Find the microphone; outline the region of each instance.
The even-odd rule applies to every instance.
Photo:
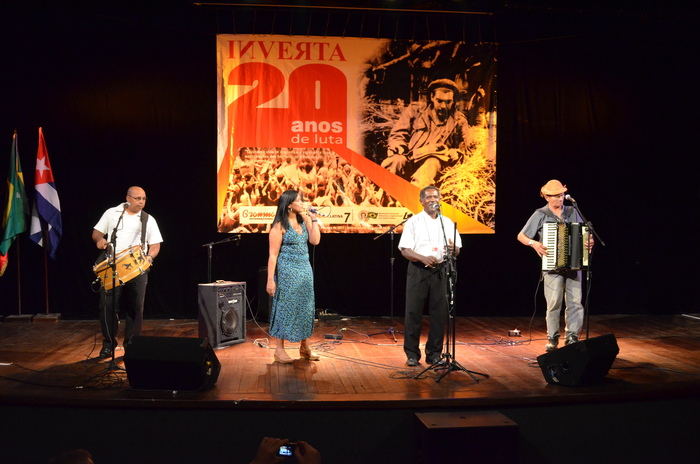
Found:
[[[441,204],[439,203],[433,203],[432,205],[434,209],[439,210],[441,209]]]
[[[317,210],[315,208],[309,207],[307,209],[308,212],[324,217],[328,217],[328,215],[326,214],[321,213]]]
[[[120,214],[119,222],[117,224],[118,227],[119,223],[122,219],[122,218],[130,204],[129,202],[125,202],[121,204],[122,208],[123,208],[121,213]]]
[[[576,201],[571,195],[567,194],[565,195],[565,199],[573,203],[576,203]]]

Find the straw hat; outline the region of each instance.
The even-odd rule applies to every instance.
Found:
[[[542,187],[540,192],[543,197],[546,195],[558,195],[563,193],[567,191],[566,186],[556,179],[553,179],[549,181]]]

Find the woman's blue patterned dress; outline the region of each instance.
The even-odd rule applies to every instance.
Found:
[[[311,336],[313,331],[315,308],[313,274],[309,259],[308,246],[308,232],[303,222],[301,235],[291,227],[284,233],[277,261],[275,274],[276,290],[272,303],[270,332],[271,336],[293,342],[299,342]]]

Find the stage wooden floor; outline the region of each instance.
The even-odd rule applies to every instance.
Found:
[[[525,318],[457,318],[455,359],[463,367],[478,374],[456,370],[435,381],[444,371],[428,371],[417,377],[427,367],[424,361],[416,368],[406,368],[402,345],[402,321],[397,318],[365,318],[317,322],[311,343],[321,358],[318,363],[297,359],[291,364],[283,365],[273,362],[273,351],[266,334],[267,325],[247,321],[247,341],[214,350],[221,365],[221,372],[213,388],[200,392],[144,391],[130,388],[125,370],[105,370],[111,362],[96,360],[101,338],[98,321],[0,322],[0,399],[14,404],[77,405],[174,408],[259,409],[297,409],[490,408],[526,405],[622,401],[695,396],[700,392],[700,319],[695,315],[654,316],[642,315],[605,315],[590,318],[589,338],[613,333],[620,350],[607,377],[592,385],[571,387],[547,384],[537,362],[537,357],[544,353],[544,321]],[[146,320],[142,335],[164,337],[198,337],[197,322],[192,320]],[[288,344],[288,354],[298,359],[298,344]],[[508,337],[508,331],[517,328],[523,334],[519,337]],[[325,339],[325,334],[341,334],[342,340]],[[116,352],[118,366],[123,367],[122,350]]]

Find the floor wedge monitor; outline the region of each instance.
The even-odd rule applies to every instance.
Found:
[[[547,383],[571,386],[576,386],[594,383],[599,381],[607,375],[619,351],[616,339],[612,333],[600,336],[567,345],[557,350],[538,356],[537,360]]]
[[[136,336],[131,338],[127,345],[124,360],[128,381],[133,389],[148,390],[197,391],[209,389],[216,383],[221,369],[221,365],[207,338],[157,337]]]

